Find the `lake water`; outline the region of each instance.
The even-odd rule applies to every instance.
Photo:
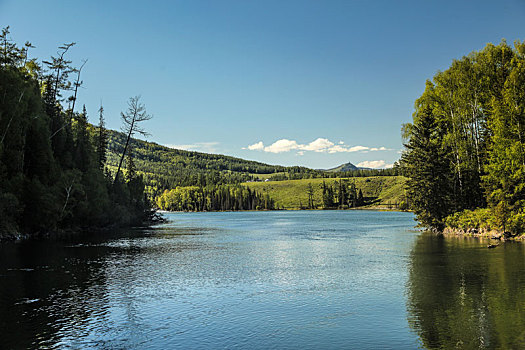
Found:
[[[258,349],[298,349],[353,348],[357,349],[466,348],[525,348],[525,251],[521,243],[507,243],[495,249],[486,249],[487,241],[463,238],[442,238],[413,230],[413,215],[409,213],[363,211],[280,211],[276,212],[192,213],[165,214],[171,222],[146,230],[131,230],[109,234],[88,234],[50,241],[30,241],[0,244],[0,348],[223,349],[239,348]]]

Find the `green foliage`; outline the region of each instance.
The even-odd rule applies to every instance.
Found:
[[[30,44],[21,50],[9,41],[8,30],[4,29],[0,38],[0,123],[0,237],[19,233],[30,234],[83,227],[142,223],[151,214],[149,203],[145,198],[143,179],[138,176],[129,176],[128,181],[112,186],[112,179],[105,175],[101,166],[103,144],[91,135],[85,107],[81,113],[74,113],[73,108],[65,110],[61,103],[63,93],[67,93],[71,85],[67,78],[69,73],[77,72],[77,85],[80,71],[71,67],[65,56],[71,44],[61,47],[58,57],[49,62],[50,74],[42,75],[35,60],[27,60],[27,54]],[[74,103],[76,92],[74,98],[68,100]]]
[[[268,194],[262,195],[255,191],[240,185],[220,185],[203,187],[193,186],[179,187],[165,192],[157,198],[157,206],[163,210],[178,211],[204,211],[247,210],[270,210],[275,209],[274,202]]]
[[[454,213],[450,215],[445,219],[445,223],[447,227],[449,227],[466,231],[470,229],[474,229],[490,231],[495,227],[494,218],[490,210],[486,208],[478,208],[480,209],[471,210],[467,209],[459,212]]]
[[[107,131],[105,127],[105,120],[103,114],[104,110],[102,105],[99,110],[99,120],[98,131],[95,136],[96,140],[95,144],[96,144],[97,161],[100,169],[104,169],[107,160],[107,156],[108,140]]]
[[[443,219],[452,212],[454,203],[451,197],[452,193],[449,164],[447,157],[447,151],[442,146],[442,136],[437,123],[431,111],[427,109],[417,116],[419,122],[413,126],[410,140],[405,146],[407,150],[403,155],[402,161],[405,172],[409,179],[407,183],[407,192],[412,204],[417,218],[421,225],[438,230],[443,229]]]
[[[143,176],[149,198],[153,199],[161,195],[164,190],[187,186],[198,186],[202,187],[226,184],[237,184],[249,181],[262,181],[267,179],[273,181],[282,181],[294,179],[313,179],[349,177],[382,176],[389,176],[397,173],[399,169],[369,170],[358,170],[347,172],[328,172],[300,167],[292,167],[276,166],[227,156],[174,149],[153,143],[131,138],[128,143],[133,151],[133,163],[137,173]],[[125,147],[127,138],[125,134],[107,129],[108,150],[107,159],[107,165],[114,175],[118,167],[120,158]],[[99,127],[92,129],[93,135],[99,133]]]
[[[338,194],[340,183],[347,185],[347,200],[345,208],[352,207],[348,202],[351,191],[350,187],[355,183],[357,190],[357,197],[360,189],[363,197],[363,205],[376,206],[380,206],[390,202],[394,207],[404,199],[406,202],[404,187],[406,182],[406,178],[399,176],[378,176],[374,177],[335,178],[331,180],[321,178],[294,180],[259,182],[248,182],[243,184],[251,189],[268,195],[275,200],[276,207],[288,209],[300,209],[302,206],[307,207],[310,200],[309,192],[311,187],[313,191],[312,195],[313,209],[320,209],[324,207],[323,196],[323,182],[325,183],[325,187],[332,186],[334,195]],[[333,201],[336,209],[338,206],[337,197]]]
[[[403,173],[412,179],[408,182],[408,195],[422,225],[441,229],[447,215],[467,209],[491,207],[492,222],[498,229],[505,230],[507,223],[514,233],[523,232],[520,216],[525,203],[525,128],[525,44],[517,42],[513,49],[504,41],[497,46],[489,44],[481,52],[474,52],[459,60],[454,60],[450,68],[443,72],[439,72],[427,86],[422,96],[417,100],[413,123],[403,126],[404,137],[408,140],[407,149],[402,159]],[[434,169],[433,175],[428,171]]]

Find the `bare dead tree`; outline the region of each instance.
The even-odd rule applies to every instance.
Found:
[[[140,103],[140,96],[130,97],[130,99],[128,102],[128,108],[126,112],[127,113],[121,112],[121,119],[123,124],[121,130],[127,137],[123,152],[120,159],[118,168],[115,176],[114,183],[116,183],[121,170],[122,164],[128,148],[131,139],[135,134],[139,134],[143,136],[147,136],[148,134],[139,124],[152,118],[152,116],[147,114],[146,109],[144,104]]]
[[[24,62],[24,66],[27,62],[28,54],[29,49],[32,48],[36,48],[28,41],[27,40],[25,44],[24,45],[23,54]]]
[[[86,59],[82,61],[82,66],[81,64],[80,68],[74,70],[77,72],[77,78],[74,84],[75,88],[74,89],[74,94],[72,97],[72,107],[70,113],[70,119],[72,116],[74,111],[75,105],[75,103],[77,99],[77,95],[78,89],[83,83],[80,79],[81,72],[83,68],[87,62],[87,59]]]
[[[52,138],[59,132],[70,124],[72,123],[73,116],[75,105],[75,103],[77,99],[77,95],[78,89],[83,83],[80,79],[81,72],[83,68],[87,62],[87,59],[84,59],[82,64],[79,69],[74,68],[72,71],[77,73],[77,77],[75,82],[74,85],[75,86],[74,91],[74,95],[69,98],[69,101],[72,102],[72,106],[69,109],[69,117],[65,124],[58,129],[48,138]]]
[[[57,53],[58,57],[51,57],[51,61],[43,61],[44,64],[48,65],[49,69],[55,72],[54,81],[55,79],[53,92],[56,101],[59,93],[59,89],[64,83],[67,79],[68,74],[74,70],[69,66],[71,62],[63,58],[70,48],[77,43],[71,42],[73,43],[66,43],[59,47],[59,51]]]

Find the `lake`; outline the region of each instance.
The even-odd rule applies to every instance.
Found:
[[[0,244],[0,348],[225,349],[238,348],[261,349],[331,349],[486,348],[525,348],[525,252],[523,244],[511,242],[494,249],[486,249],[487,241],[468,238],[444,238],[415,230],[411,213],[364,211],[275,211],[271,212],[180,213],[164,214],[170,222],[148,229],[135,229],[107,234],[84,234],[53,240],[35,240]]]

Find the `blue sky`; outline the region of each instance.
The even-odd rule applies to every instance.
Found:
[[[410,122],[415,99],[423,92],[425,80],[448,67],[453,59],[481,49],[489,42],[498,43],[504,37],[509,42],[525,39],[525,0],[475,1],[341,1],[249,0],[227,1],[53,1],[0,0],[0,26],[11,26],[12,38],[20,44],[29,39],[36,47],[31,54],[41,59],[49,58],[61,43],[76,41],[69,58],[79,65],[82,59],[87,59],[79,101],[86,106],[92,122],[97,122],[96,112],[102,100],[109,128],[118,129],[120,111],[125,110],[128,98],[140,94],[148,110],[155,117],[143,126],[152,134],[147,140],[180,148],[225,154],[276,164],[328,168],[347,162],[378,167],[388,166],[399,158],[401,123]]]

